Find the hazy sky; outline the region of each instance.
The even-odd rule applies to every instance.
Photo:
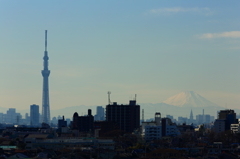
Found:
[[[239,9],[240,1],[206,0],[197,1],[187,0],[158,1],[127,0],[82,1],[44,0],[39,1],[15,0],[1,0],[0,5],[0,44],[1,48],[0,55],[0,69],[1,73],[0,84],[0,107],[14,107],[18,109],[28,109],[30,104],[37,104],[41,106],[42,101],[42,76],[44,48],[44,30],[48,29],[48,43],[50,78],[50,109],[56,109],[70,106],[85,105],[107,105],[107,91],[112,91],[111,100],[124,104],[137,93],[137,103],[159,103],[172,96],[182,91],[193,90],[216,104],[230,108],[240,107],[240,13]]]

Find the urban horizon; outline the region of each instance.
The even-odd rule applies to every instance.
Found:
[[[235,72],[239,72],[239,28],[237,2],[230,4],[226,2],[181,2],[175,1],[171,5],[167,2],[154,2],[150,3],[139,1],[137,7],[135,2],[114,2],[108,1],[108,6],[99,2],[93,3],[87,2],[58,3],[43,1],[39,2],[15,2],[15,6],[8,2],[1,2],[1,30],[5,30],[0,38],[2,45],[2,56],[1,65],[2,79],[0,84],[2,100],[0,102],[0,107],[15,107],[19,109],[29,109],[29,105],[34,104],[42,105],[42,80],[40,73],[42,69],[42,57],[44,42],[42,31],[49,29],[49,43],[48,47],[50,62],[49,68],[52,72],[49,80],[50,90],[50,106],[52,110],[70,106],[85,105],[107,105],[107,91],[113,91],[113,100],[123,104],[134,94],[138,94],[138,103],[160,103],[170,97],[186,90],[194,91],[216,104],[229,109],[238,108],[240,103],[240,88],[239,83],[240,75]]]
[[[67,1],[60,0],[56,1],[43,0],[39,1],[0,1],[0,37],[1,47],[0,70],[1,74],[0,83],[0,158],[49,158],[58,159],[62,158],[77,159],[122,159],[137,158],[141,159],[190,158],[223,158],[234,159],[240,157],[240,53],[240,30],[239,11],[240,1],[194,1],[190,0],[154,1],[139,0],[127,1]]]

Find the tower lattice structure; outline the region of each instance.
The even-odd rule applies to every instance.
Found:
[[[47,30],[45,30],[45,48],[43,60],[44,60],[43,65],[44,69],[42,70],[43,82],[43,86],[42,103],[42,122],[46,123],[50,123],[50,112],[49,95],[49,82],[48,78],[50,74],[50,70],[48,68],[48,60],[49,60],[47,48]]]

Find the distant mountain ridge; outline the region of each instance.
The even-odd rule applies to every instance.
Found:
[[[190,107],[194,108],[199,107],[220,107],[217,104],[213,103],[200,95],[193,91],[185,91],[171,97],[164,101],[162,102],[164,103],[175,106],[182,107]]]

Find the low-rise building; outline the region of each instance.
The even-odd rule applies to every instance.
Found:
[[[147,141],[156,140],[161,139],[162,135],[162,127],[161,125],[155,126],[147,125],[149,126],[145,126],[144,135],[144,139]]]
[[[233,133],[240,133],[240,124],[231,124],[231,127],[230,128]]]
[[[144,139],[147,141],[156,140],[160,139],[165,136],[177,136],[181,134],[177,127],[177,125],[171,122],[171,119],[167,118],[162,118],[161,124],[159,125],[149,125],[145,126],[144,131]]]
[[[144,136],[144,131],[146,130],[144,130],[146,126],[156,126],[161,125],[161,113],[160,112],[156,112],[155,115],[155,120],[154,121],[150,121],[142,122],[142,127],[141,125],[142,130],[141,131],[143,134]]]
[[[58,150],[63,148],[67,148],[69,147],[73,148],[92,147],[96,147],[105,149],[109,149],[114,150],[115,146],[115,142],[112,140],[99,139],[91,138],[87,139],[89,138],[57,138],[53,139],[41,138],[27,138],[26,140],[25,138],[26,149],[40,149],[38,148],[49,149]]]

